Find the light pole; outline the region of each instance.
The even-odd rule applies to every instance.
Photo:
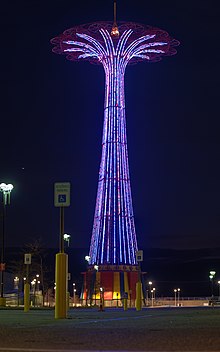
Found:
[[[32,280],[31,283],[32,292],[33,298],[33,305],[35,308],[35,301],[36,287],[36,278]]]
[[[220,300],[220,280],[218,281],[219,289],[218,296],[218,300]]]
[[[181,291],[179,287],[177,290],[178,297],[177,295],[177,305],[180,306],[180,291]]]
[[[147,288],[146,293],[146,304],[148,307],[149,301],[149,291]]]
[[[95,307],[96,305],[96,298],[97,284],[96,286],[97,282],[97,279],[98,265],[94,265],[95,273],[95,280],[94,284],[95,298]]]
[[[85,296],[86,294],[85,299],[86,303],[85,301],[86,307],[88,304],[88,292],[89,294],[88,288],[89,290],[88,281],[88,269],[85,274]],[[86,254],[85,259],[89,265],[90,258],[91,257],[87,255]]]
[[[67,242],[67,246],[69,247],[71,235],[67,234],[64,234],[63,237],[64,241]]]
[[[14,288],[17,292],[17,306],[19,306],[19,277],[16,276],[13,281],[14,281]]]
[[[0,281],[0,306],[6,306],[6,300],[4,297],[4,278],[5,264],[4,260],[5,244],[5,219],[6,205],[10,205],[10,195],[13,188],[14,188],[12,184],[8,184],[2,183],[0,185],[0,191],[2,194],[2,224],[1,243],[1,249],[0,268],[0,274],[1,272]]]
[[[151,298],[152,304],[151,304],[153,308],[153,299],[154,295],[153,297],[154,293],[153,288],[151,291]]]
[[[149,286],[149,291],[150,295],[149,293],[149,299],[150,297],[152,301],[152,289],[151,288],[153,283],[151,282],[153,281],[150,281],[148,282]]]
[[[174,304],[176,307],[177,301],[177,289],[174,289]]]
[[[76,290],[75,286],[77,285],[74,283],[73,284],[73,303],[75,308],[75,300]]]
[[[156,305],[156,288],[151,289],[153,290],[153,300]]]
[[[211,298],[215,297],[214,296],[214,279],[216,272],[215,271],[211,271],[209,272],[209,276],[211,283]]]

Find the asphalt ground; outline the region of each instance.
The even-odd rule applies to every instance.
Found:
[[[31,310],[26,314],[22,310],[8,309],[4,309],[0,310],[0,351],[65,351],[153,351],[220,351],[220,308],[215,307],[193,308],[177,307],[179,308],[145,308],[140,311],[129,309],[126,312],[121,309],[107,309],[103,312],[99,312],[97,308],[89,309],[71,309],[68,314],[68,319],[54,319],[54,310]]]

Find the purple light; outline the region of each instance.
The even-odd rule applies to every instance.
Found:
[[[103,65],[105,73],[105,92],[102,149],[96,204],[89,256],[89,265],[136,265],[136,251],[138,250],[136,236],[130,183],[128,157],[126,130],[124,84],[124,77],[126,66],[130,63],[134,63],[141,60],[152,61],[159,61],[163,55],[172,55],[176,53],[174,46],[180,44],[169,36],[166,32],[159,29],[134,23],[122,23],[117,26],[120,35],[111,36],[112,22],[99,22],[68,29],[61,36],[54,38],[51,42],[55,45],[53,52],[61,54],[66,54],[68,59],[73,61],[84,59]]]

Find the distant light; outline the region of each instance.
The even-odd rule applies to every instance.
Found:
[[[216,272],[214,271],[210,271],[210,275],[215,276]]]
[[[69,240],[71,236],[67,234],[64,234],[63,237],[65,241],[68,241]]]
[[[85,259],[88,263],[90,260],[90,256],[86,255],[88,256],[85,256]]]
[[[118,29],[117,24],[114,24],[111,31],[111,36],[113,37],[117,37],[115,38],[119,37],[120,34]]]

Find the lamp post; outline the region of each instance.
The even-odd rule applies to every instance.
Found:
[[[215,271],[211,271],[209,272],[209,276],[211,283],[211,298],[215,297],[214,296],[214,279],[216,272]]]
[[[36,288],[36,278],[32,280],[31,283],[32,292],[33,298],[33,305],[35,308],[35,302]]]
[[[5,219],[6,205],[10,205],[10,195],[13,188],[14,188],[12,184],[8,184],[2,183],[0,185],[0,191],[2,194],[2,224],[1,243],[1,249],[0,268],[0,274],[1,272],[0,279],[0,306],[6,306],[6,300],[4,297],[4,278],[5,264],[4,260],[5,244]]]
[[[177,300],[177,289],[174,289],[174,304],[176,308]]]
[[[14,281],[14,288],[17,292],[17,306],[19,306],[19,277],[16,276],[13,281]]]
[[[67,234],[64,234],[63,237],[64,241],[67,242],[67,246],[69,247],[71,235]]]
[[[95,298],[95,307],[96,305],[96,293],[97,289],[96,282],[97,284],[97,279],[98,265],[94,265],[95,273],[95,280],[94,284]]]
[[[88,269],[85,274],[85,280],[86,278],[85,283],[85,295],[86,295],[85,299],[86,303],[85,301],[86,307],[88,304],[88,294],[89,292],[88,287],[89,289],[88,282],[88,278],[89,280],[88,275]],[[89,265],[90,258],[91,257],[87,255],[86,254],[85,259]]]
[[[220,280],[218,281],[219,291],[218,296],[218,300],[220,300]]]
[[[154,293],[153,288],[151,291],[151,298],[152,304],[151,304],[153,308],[153,299],[154,295],[153,297]]]
[[[149,288],[149,299],[153,300],[152,299],[152,289],[151,289],[153,282],[151,281],[148,282]],[[148,298],[148,297],[147,296],[147,298]]]
[[[146,293],[146,304],[148,307],[149,301],[149,291],[147,288]]]
[[[100,306],[99,310],[102,311],[104,310],[104,288],[102,287],[100,287]]]
[[[76,290],[75,286],[77,285],[74,283],[73,284],[73,303],[75,308],[75,300]]]
[[[180,306],[180,291],[181,291],[179,287],[177,290],[178,297],[177,295],[177,305]]]

